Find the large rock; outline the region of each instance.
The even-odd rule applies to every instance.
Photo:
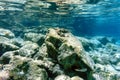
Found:
[[[68,31],[64,29],[61,29],[57,28],[55,29],[49,29],[49,31],[46,37],[46,38],[45,42],[47,47],[47,51],[50,57],[54,59],[55,60],[57,60],[59,64],[61,64],[64,68],[66,70],[72,71],[83,72],[87,74],[87,77],[91,78],[90,77],[91,72],[94,70],[94,63],[90,57],[86,54],[80,41],[76,38]]]

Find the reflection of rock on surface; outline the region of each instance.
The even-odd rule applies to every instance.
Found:
[[[69,72],[74,72],[72,71],[76,72],[75,71],[77,72],[74,74],[70,74],[73,75],[81,73],[86,75],[86,77],[90,78],[90,75],[93,70],[94,64],[90,57],[86,54],[83,48],[81,42],[80,44],[79,40],[74,37],[69,31],[63,29],[59,29],[57,28],[55,29],[49,29],[49,31],[46,37],[46,40],[45,40],[47,48],[47,51],[50,57],[51,57],[59,62],[59,64],[61,64],[65,70],[69,70]]]

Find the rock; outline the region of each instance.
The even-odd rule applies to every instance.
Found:
[[[119,61],[115,64],[111,64],[113,68],[117,71],[120,71],[120,62]]]
[[[0,53],[2,54],[7,51],[11,51],[19,49],[19,47],[9,43],[0,43],[0,47],[1,51]]]
[[[109,38],[102,36],[98,37],[95,38],[97,39],[104,45],[105,45],[110,42],[111,42]]]
[[[84,80],[84,79],[78,76],[74,76],[70,79],[73,80]]]
[[[50,57],[58,61],[59,64],[63,66],[65,70],[72,70],[80,72],[84,71],[82,72],[89,74],[86,76],[90,78],[90,75],[91,73],[94,69],[94,62],[92,60],[85,52],[80,41],[76,38],[69,32],[67,30],[61,29],[55,28],[57,29],[49,29],[49,31],[46,37],[45,42],[47,47],[47,51]],[[85,71],[82,70],[85,69]]]
[[[24,57],[19,56],[15,56],[11,61],[11,63],[13,66],[12,70],[11,68],[9,75],[10,73],[10,80],[12,78],[14,80],[47,80],[48,76],[46,70],[38,66],[39,65],[32,60],[32,59]]]
[[[28,66],[29,64],[28,71],[29,69],[27,79],[30,80],[48,80],[48,75],[45,69],[41,68],[36,64],[33,62],[32,64],[32,62],[28,64]]]
[[[48,2],[52,2],[59,3],[72,4],[81,4],[85,3],[85,0],[75,0],[77,1],[71,0],[63,0],[65,1],[57,0],[45,0]]]
[[[8,80],[9,78],[9,72],[7,71],[2,71],[4,70],[0,71],[0,80]]]
[[[119,63],[120,59],[120,53],[113,53],[115,54],[110,57],[110,62],[115,65],[118,63]]]
[[[40,46],[38,52],[34,55],[33,59],[42,60],[47,57],[48,57],[47,48],[45,44],[45,42],[42,46],[41,44],[41,48]]]
[[[52,73],[55,75],[60,75],[64,74],[64,70],[61,68],[59,64],[56,64],[53,68]]]
[[[14,38],[10,40],[12,44],[16,45],[17,46],[22,47],[24,44],[24,40],[20,37],[16,37],[18,38]]]
[[[29,42],[29,41],[25,43],[24,46],[19,49],[19,55],[29,57],[34,57],[34,55],[38,52],[39,46],[35,43]]]
[[[9,52],[5,52],[0,58],[0,63],[5,64],[9,64],[10,60],[16,55],[18,55],[18,51],[7,51]]]
[[[46,37],[42,34],[34,33],[25,33],[24,39],[27,40],[32,41],[36,43],[41,46],[43,43],[45,38],[43,37]]]
[[[1,28],[0,29],[0,36],[3,36],[9,38],[14,38],[15,37],[14,33],[13,33],[9,30]]]
[[[59,75],[53,80],[71,80],[69,76],[65,75]]]
[[[99,47],[102,47],[101,43],[96,39],[89,39],[82,37],[76,37],[79,39],[83,46],[86,51],[90,51],[95,49]]]
[[[19,47],[13,44],[12,43],[9,39],[4,37],[0,37],[0,47],[1,51],[0,52],[0,56],[5,52],[9,51],[18,50],[19,48]]]
[[[105,80],[104,77],[97,73],[94,73],[93,76],[93,80]]]

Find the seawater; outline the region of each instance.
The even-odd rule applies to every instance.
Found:
[[[36,5],[29,10],[30,9],[25,10],[26,5],[28,5],[25,0],[19,1],[21,0],[14,1],[16,0],[12,0],[8,1],[6,0],[4,1],[0,0],[0,27],[7,28],[14,31],[18,31],[18,33],[22,31],[21,29],[28,27],[32,29],[32,27],[37,28],[41,26],[42,27],[60,27],[68,29],[74,34],[78,36],[110,36],[119,37],[120,35],[120,1],[118,0],[102,0],[99,2],[95,4],[84,4],[72,5],[70,6],[75,6],[74,9],[65,11],[63,12],[68,14],[64,16],[60,15],[51,15],[49,14],[53,12],[59,13],[59,11],[57,12],[55,9],[56,6],[54,6],[49,9],[42,8],[36,7]],[[15,6],[11,6],[11,4],[13,5]],[[44,15],[45,14],[47,15]]]

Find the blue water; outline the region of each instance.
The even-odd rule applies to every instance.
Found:
[[[91,5],[90,3],[89,5],[87,4],[79,7],[83,8],[79,10],[78,8],[78,12],[76,13],[74,13],[78,16],[75,19],[75,21],[73,25],[78,33],[85,35],[99,35],[112,36],[119,37],[120,35],[120,1],[118,0],[113,0],[109,1],[106,1],[100,2],[97,4]],[[82,10],[82,13],[78,14],[77,13],[79,12],[81,12]]]
[[[51,13],[55,11],[55,7],[51,8],[52,9],[41,9],[36,12],[33,11],[35,10],[27,11],[25,12],[24,10],[25,4],[21,3],[11,3],[12,4],[17,5],[16,8],[18,9],[14,10],[10,11],[11,10],[0,11],[0,26],[6,28],[8,28],[12,30],[17,30],[21,28],[23,29],[25,27],[32,27],[36,28],[40,26],[44,27],[48,26],[53,27],[60,27],[69,29],[74,34],[80,36],[97,36],[95,35],[109,36],[120,37],[120,0],[101,0],[101,1],[95,4],[88,4],[76,5],[72,5],[70,6],[75,6],[74,9],[73,9],[69,11],[66,10],[65,12],[69,13],[68,14],[64,16],[58,15],[50,15],[52,16],[44,15],[48,12],[52,12]],[[10,3],[4,2],[7,3],[6,5],[9,5]],[[38,8],[34,8],[32,9],[36,9]],[[16,10],[19,9],[21,10]],[[5,1],[1,1],[3,2]],[[54,11],[53,9],[54,8]]]

